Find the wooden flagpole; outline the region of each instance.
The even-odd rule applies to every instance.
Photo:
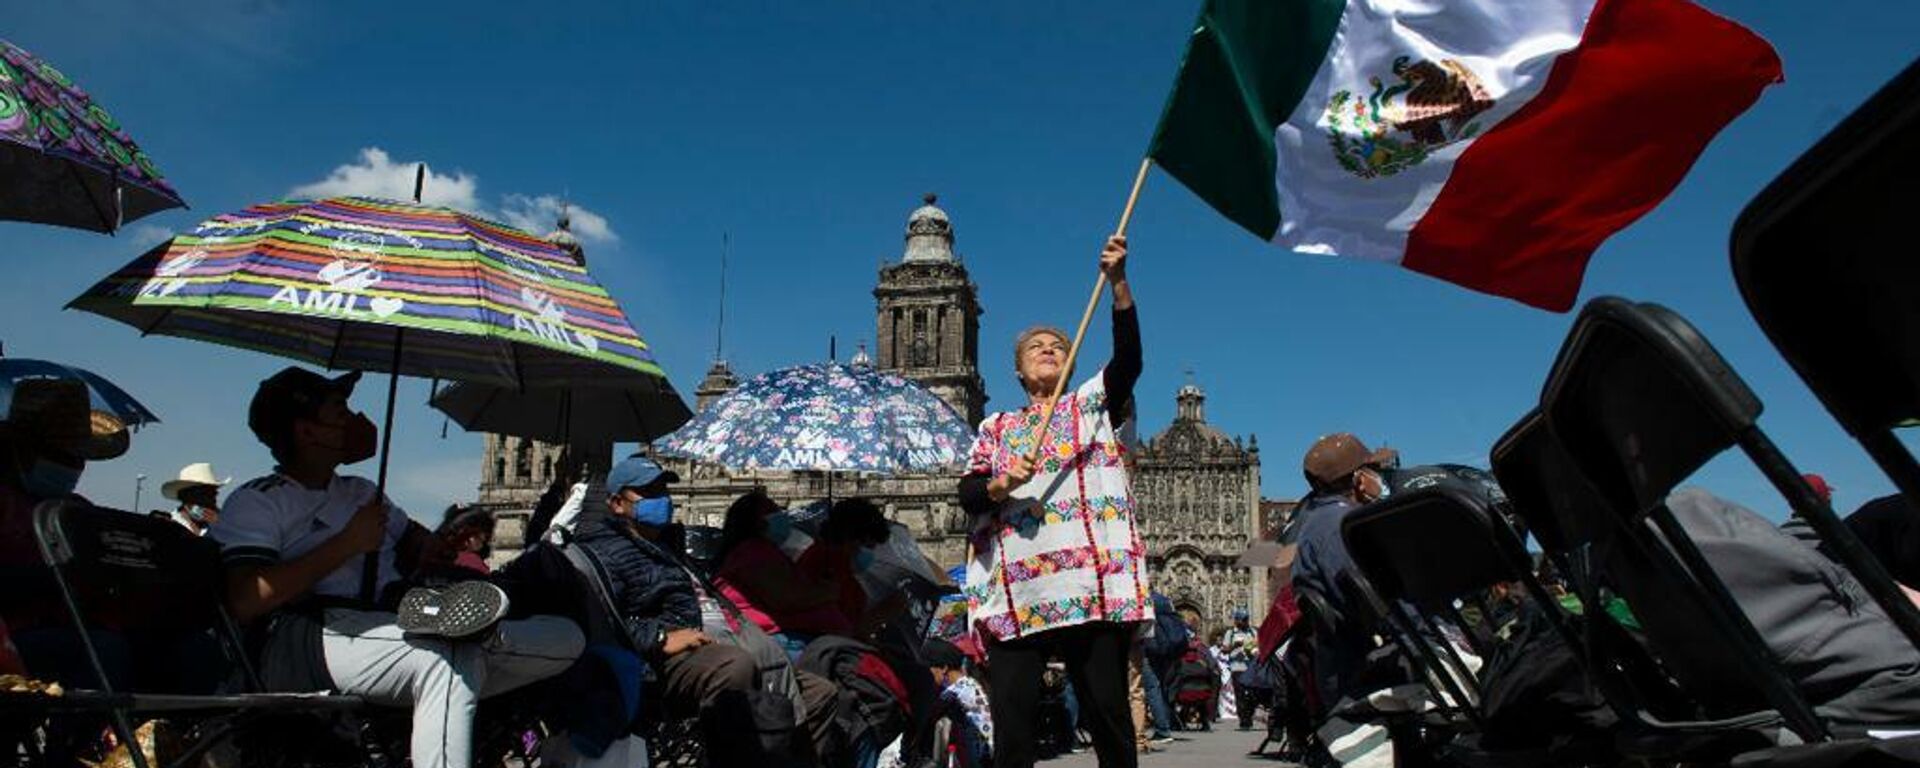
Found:
[[[1043,409],[1040,430],[1028,459],[1037,462],[1049,435],[1051,418],[1071,374],[1087,328],[1107,286],[1106,274],[1101,270],[1070,346],[1068,355],[1052,393]],[[1152,158],[1143,159],[1115,231],[1114,236],[1125,236],[1134,209],[1152,164]]]

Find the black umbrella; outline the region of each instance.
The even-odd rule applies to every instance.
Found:
[[[677,429],[693,416],[685,401],[665,378],[647,377],[622,382],[619,386],[569,386],[514,388],[469,382],[457,383],[439,390],[429,403],[469,431],[505,434],[553,443],[597,444],[619,442],[650,442]]]

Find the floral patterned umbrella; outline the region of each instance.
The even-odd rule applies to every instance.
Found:
[[[886,474],[947,469],[962,465],[973,440],[972,431],[946,403],[914,381],[869,367],[828,363],[785,368],[755,377],[713,403],[700,415],[655,446],[660,453],[740,469],[850,471]]]
[[[159,173],[150,160],[107,111],[53,66],[11,43],[0,41],[0,218],[111,232],[125,223],[159,211],[184,206],[184,202]]]

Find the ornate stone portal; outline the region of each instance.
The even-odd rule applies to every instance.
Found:
[[[1205,420],[1205,392],[1190,382],[1176,393],[1176,415],[1171,425],[1139,447],[1135,456],[1134,490],[1156,590],[1168,595],[1179,609],[1201,615],[1205,626],[1223,625],[1234,607],[1246,607],[1257,623],[1268,603],[1265,572],[1236,567],[1235,561],[1260,534],[1261,513],[1259,448],[1256,442],[1232,438]]]

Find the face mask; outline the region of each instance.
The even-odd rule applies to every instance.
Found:
[[[865,571],[875,562],[875,554],[870,549],[864,548],[860,548],[854,554],[852,560],[852,568],[857,572]]]
[[[41,499],[59,498],[71,495],[77,487],[83,468],[70,466],[38,458],[20,477],[22,487],[29,495]]]
[[[356,413],[354,419],[347,424],[343,434],[343,464],[352,464],[374,457],[378,449],[378,428],[364,413]]]
[[[778,543],[784,542],[791,534],[793,529],[791,516],[785,510],[771,514],[766,517],[766,526],[765,534],[766,538],[773,542]]]
[[[673,516],[673,505],[670,495],[650,498],[643,498],[634,503],[633,512],[633,518],[635,522],[656,527],[662,527],[672,522]]]

